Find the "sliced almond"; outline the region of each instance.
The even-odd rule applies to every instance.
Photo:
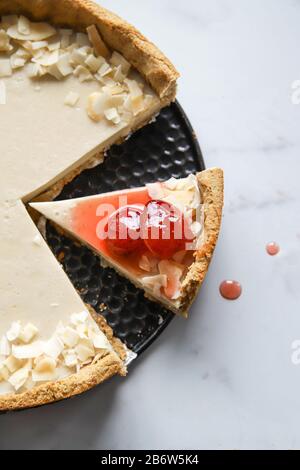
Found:
[[[92,25],[87,28],[87,32],[89,39],[91,43],[92,44],[97,56],[101,56],[107,59],[110,57],[110,52],[108,48],[104,42],[96,26]]]

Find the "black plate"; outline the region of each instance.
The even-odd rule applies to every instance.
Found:
[[[125,188],[142,186],[149,182],[162,181],[172,177],[184,177],[193,172],[205,169],[201,152],[195,135],[187,118],[179,104],[177,102],[162,111],[153,123],[138,131],[122,144],[111,148],[103,164],[83,172],[64,188],[57,200],[86,196]],[[165,328],[173,318],[173,314],[159,305],[145,298],[142,291],[136,288],[128,281],[118,275],[114,270],[100,266],[99,258],[87,248],[79,245],[67,237],[60,235],[51,224],[47,224],[47,240],[56,257],[61,261],[66,272],[81,296],[84,302],[91,305],[98,312],[105,316],[114,333],[132,350],[138,354],[144,351]],[[104,303],[107,308],[102,312]]]

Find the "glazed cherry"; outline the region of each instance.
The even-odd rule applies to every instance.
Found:
[[[143,241],[140,236],[140,231],[141,215],[143,211],[143,206],[128,205],[120,208],[109,217],[106,227],[107,239],[107,243],[110,249],[119,255],[128,254],[141,249],[144,247]]]
[[[187,222],[179,209],[166,202],[158,200],[152,200],[147,204],[141,217],[142,236],[145,244],[149,251],[161,259],[170,259],[175,253],[186,249],[186,244],[190,242],[194,237],[193,235],[187,226]]]

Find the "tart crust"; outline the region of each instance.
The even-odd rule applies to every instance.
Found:
[[[89,25],[96,24],[100,33],[106,44],[113,50],[120,52],[140,73],[157,93],[164,107],[175,99],[176,91],[176,84],[179,74],[172,64],[155,45],[147,39],[134,27],[113,13],[89,0],[1,0],[0,9],[0,15],[13,13],[22,14],[29,17],[33,20],[44,20],[55,25],[69,27],[79,30],[85,30]]]
[[[224,186],[223,171],[218,168],[211,168],[197,174],[197,179],[199,184],[199,188],[202,196],[204,215],[204,238],[203,243],[199,249],[194,253],[195,260],[191,266],[183,282],[180,300],[179,312],[184,316],[187,317],[189,309],[203,282],[209,266],[219,234],[221,224],[224,195]]]

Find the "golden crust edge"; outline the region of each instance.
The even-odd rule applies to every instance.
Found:
[[[222,212],[224,200],[224,183],[223,170],[219,168],[211,168],[197,173],[197,178],[202,197],[204,212],[204,242],[198,250],[194,253],[195,260],[189,269],[182,286],[182,291],[178,313],[185,317],[188,317],[188,311],[196,296],[205,278],[218,238],[220,230],[222,217]]]
[[[91,315],[105,334],[115,350],[113,351],[104,350],[101,357],[92,364],[85,367],[78,372],[57,381],[47,382],[32,389],[19,394],[16,393],[4,395],[0,395],[0,411],[11,411],[20,409],[33,408],[69,398],[83,393],[117,374],[122,376],[126,376],[126,369],[123,362],[126,357],[126,349],[122,342],[117,338],[113,336],[113,332],[102,315],[97,314],[92,307],[87,305]]]
[[[179,74],[174,66],[160,50],[133,26],[115,14],[89,0],[35,0],[1,0],[0,9],[0,15],[12,13],[22,13],[29,16],[35,20],[46,20],[55,24],[75,28],[82,30],[93,24],[97,25],[104,40],[110,48],[119,52],[135,67],[157,93],[161,100],[164,107],[175,99],[177,85],[176,85]]]

